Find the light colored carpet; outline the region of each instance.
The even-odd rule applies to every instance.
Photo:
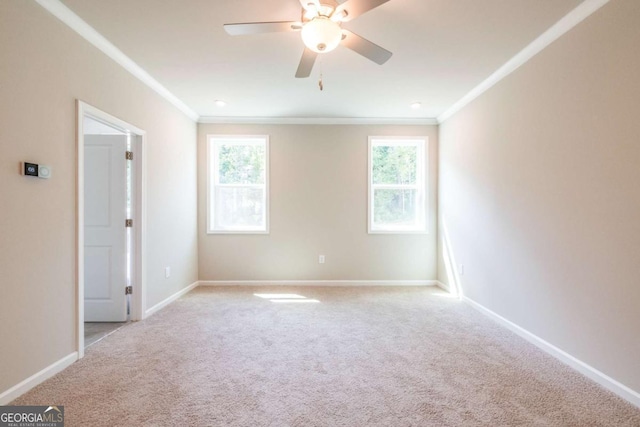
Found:
[[[15,401],[14,404],[65,405],[66,426],[518,426],[640,426],[640,411],[465,305],[434,288],[217,288],[198,288],[145,321],[128,325],[89,348],[85,358]],[[252,293],[285,292],[318,299],[320,303],[273,303]]]

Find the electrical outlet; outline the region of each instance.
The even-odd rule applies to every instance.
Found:
[[[319,259],[318,260],[319,264],[324,264],[325,262],[325,256],[323,255],[319,255]]]
[[[165,277],[168,278],[171,276],[171,269],[170,267],[166,267],[165,270]]]

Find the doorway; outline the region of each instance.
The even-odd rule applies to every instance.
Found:
[[[142,320],[144,309],[144,237],[145,233],[144,176],[145,132],[136,127],[83,102],[77,101],[78,114],[77,225],[77,336],[78,352],[81,358],[86,347],[115,331],[130,321]]]

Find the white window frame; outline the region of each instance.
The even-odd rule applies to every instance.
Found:
[[[269,234],[269,166],[269,135],[225,135],[211,134],[207,136],[207,152],[206,156],[207,170],[207,234]],[[214,228],[214,211],[212,207],[215,202],[215,188],[224,186],[233,187],[247,187],[264,188],[265,206],[265,218],[264,227],[257,228],[251,227],[218,229]],[[219,179],[218,168],[218,158],[215,147],[217,143],[244,145],[259,145],[264,144],[265,148],[265,180],[264,184],[220,184],[216,181]]]
[[[428,234],[427,228],[428,218],[427,219],[428,191],[428,137],[424,136],[369,136],[368,141],[368,234]],[[379,145],[388,146],[404,146],[408,145],[417,147],[417,158],[416,185],[387,184],[373,184],[373,165],[372,148]],[[407,226],[379,225],[374,224],[374,189],[415,189],[417,200],[416,204],[418,212],[416,214],[417,225],[411,227]]]

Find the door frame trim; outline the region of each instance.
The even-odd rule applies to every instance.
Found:
[[[76,104],[76,117],[77,125],[76,130],[77,152],[76,165],[76,269],[76,338],[78,358],[82,358],[84,354],[84,129],[83,118],[87,116],[134,135],[134,153],[135,188],[134,190],[135,206],[133,210],[134,222],[134,260],[133,294],[131,295],[130,306],[131,310],[130,319],[134,321],[142,320],[145,316],[146,300],[146,213],[147,209],[146,202],[146,131],[107,113],[89,104],[77,99]]]

